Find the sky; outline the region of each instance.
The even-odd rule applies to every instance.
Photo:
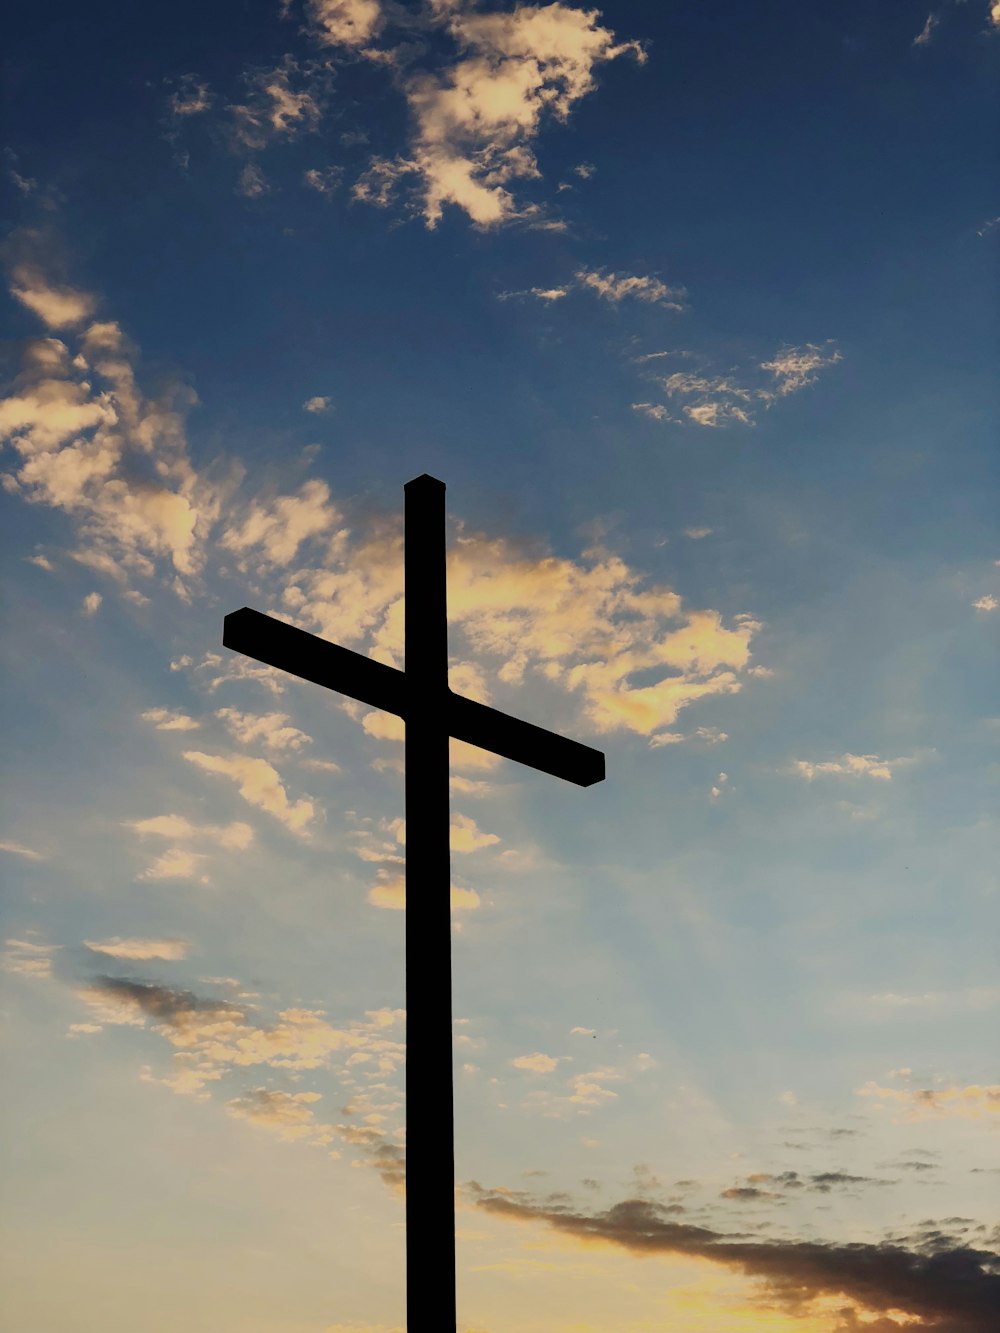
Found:
[[[404,1324],[404,856],[401,723],[222,648],[223,615],[245,605],[402,668],[402,486],[424,472],[447,483],[451,688],[605,751],[607,781],[585,790],[453,742],[452,869],[458,1324],[467,1333],[989,1333],[1000,1310],[998,856],[1000,549],[997,527],[998,5],[980,0],[899,0],[894,4],[514,4],[507,0],[231,0],[96,4],[21,7],[7,23],[2,441],[4,744],[0,1308],[9,1333],[398,1333]]]

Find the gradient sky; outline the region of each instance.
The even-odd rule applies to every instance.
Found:
[[[997,76],[1000,6],[983,1],[860,3],[522,5],[486,0],[225,0],[127,5],[24,6],[8,21],[3,456],[5,726],[2,1225],[3,1329],[21,1333],[395,1333],[403,1323],[403,852],[400,727],[392,719],[224,651],[222,616],[246,604],[401,667],[402,483],[425,471],[448,483],[452,687],[607,751],[608,781],[586,790],[453,746],[453,902],[459,1330],[470,1333],[995,1333],[1000,1305],[997,840],[1000,542],[997,531]]]

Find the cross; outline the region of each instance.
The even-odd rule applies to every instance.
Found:
[[[405,920],[406,1079],[406,1308],[409,1333],[432,1329],[448,1333],[456,1331],[450,877],[449,738],[454,738],[585,787],[604,780],[606,763],[601,752],[452,692],[448,684],[444,483],[425,474],[404,485],[404,671],[398,670],[246,607],[224,617],[223,646],[398,716],[405,722],[406,913]]]

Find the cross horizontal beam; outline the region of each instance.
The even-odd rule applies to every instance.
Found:
[[[406,673],[247,607],[225,616],[223,644],[234,651],[406,719],[409,704]],[[605,774],[604,753],[449,691],[446,696],[444,726],[451,737],[584,787],[603,781]],[[427,706],[417,697],[414,708]]]

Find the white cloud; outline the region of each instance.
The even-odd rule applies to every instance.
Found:
[[[307,0],[307,12],[312,23],[314,36],[323,44],[362,48],[376,36],[383,22],[380,0]]]
[[[663,405],[645,401],[631,403],[632,410],[642,413],[653,420],[661,421],[669,419],[669,410]]]
[[[500,842],[498,835],[481,832],[474,819],[455,812],[451,817],[450,838],[451,850],[456,853],[469,853],[490,845]]]
[[[318,86],[311,78],[308,70],[303,72],[292,57],[286,56],[281,65],[269,71],[256,72],[247,76],[251,94],[249,102],[231,107],[235,138],[240,145],[251,150],[260,150],[277,138],[289,140],[304,131],[314,130],[318,127],[322,109]],[[298,88],[292,87],[295,81],[305,85]],[[240,192],[251,193],[244,187]]]
[[[814,383],[819,372],[841,361],[843,356],[828,342],[822,347],[810,343],[798,348],[785,346],[772,360],[759,363],[755,370],[737,377],[734,373],[719,374],[677,371],[665,376],[652,376],[669,399],[677,401],[685,417],[693,424],[708,428],[718,428],[734,423],[752,426],[757,407],[769,408],[777,401]],[[632,408],[656,419],[667,420],[671,417],[663,405],[645,402],[632,403]],[[653,353],[637,359],[645,365],[672,353]],[[769,372],[770,380],[761,384],[761,370]]]
[[[886,781],[891,780],[895,768],[915,762],[912,757],[889,760],[881,759],[874,755],[858,755],[846,753],[837,759],[819,762],[798,760],[794,762],[792,771],[811,781],[818,776],[836,776],[867,777]]]
[[[513,543],[461,532],[448,557],[449,607],[452,649],[461,662],[475,662],[501,685],[518,684],[529,671],[565,691],[576,692],[592,725],[603,732],[624,728],[651,738],[669,728],[681,710],[698,699],[739,691],[749,665],[751,641],[758,627],[751,617],[740,616],[727,626],[715,610],[687,610],[678,595],[664,586],[646,586],[646,578],[615,555],[594,549],[580,561],[523,554]],[[369,538],[342,544],[323,568],[297,570],[292,585],[297,620],[326,638],[352,647],[367,639],[372,656],[388,662],[402,662],[402,554],[399,527],[377,527]],[[352,712],[373,737],[401,741],[405,732],[400,718],[359,707]],[[490,770],[501,762],[496,756],[456,741],[451,747],[453,764],[461,771]],[[640,672],[644,683],[632,684]]]
[[[996,610],[1000,604],[995,596],[989,595],[984,595],[971,604],[975,609],[986,612],[991,612]]]
[[[317,810],[309,798],[290,802],[277,770],[263,759],[240,756],[227,757],[186,750],[183,757],[205,771],[225,776],[237,784],[240,794],[245,801],[270,813],[292,831],[302,833],[315,816]]]
[[[217,710],[216,714],[225,724],[233,735],[241,744],[248,745],[259,742],[269,749],[277,751],[301,749],[305,745],[311,743],[312,738],[297,728],[288,725],[288,715],[279,712],[261,715],[242,713],[235,709],[228,707]]]
[[[159,730],[172,731],[184,731],[196,729],[201,725],[189,716],[177,710],[171,710],[164,708],[154,708],[145,711],[140,715],[142,719],[151,723]]]
[[[31,264],[21,264],[12,269],[10,293],[37,316],[49,328],[60,329],[78,326],[91,315],[96,305],[96,300],[92,295],[55,283],[46,277],[42,271]]]
[[[874,1080],[857,1089],[857,1095],[874,1100],[874,1110],[881,1110],[891,1107],[899,1108],[903,1119],[909,1121],[953,1119],[968,1119],[977,1120],[1000,1114],[1000,1085],[937,1086],[928,1088],[897,1088],[881,1086]],[[910,1070],[893,1071],[899,1077],[909,1080]]]
[[[63,341],[53,338],[32,339],[23,349],[23,368],[0,407],[0,439],[10,443],[20,459],[17,469],[4,480],[7,487],[28,500],[65,511],[75,523],[82,546],[72,554],[83,563],[124,580],[130,573],[152,576],[157,558],[167,558],[178,576],[195,574],[203,560],[201,541],[218,512],[218,498],[198,477],[188,459],[183,426],[184,415],[197,399],[188,387],[175,381],[156,399],[147,398],[138,387],[135,371],[137,353],[114,322],[92,323],[79,338],[75,356]]]
[[[629,52],[641,60],[645,56],[635,43],[616,44],[613,33],[597,24],[598,12],[573,9],[561,3],[521,6],[509,12],[480,13],[454,4],[434,3],[431,16],[452,37],[459,55],[438,72],[424,71],[408,75],[403,86],[416,127],[407,157],[374,159],[355,191],[356,197],[384,205],[397,181],[408,174],[418,176],[422,195],[421,209],[428,227],[436,226],[447,204],[460,208],[478,227],[489,227],[518,219],[539,219],[539,206],[520,204],[508,188],[512,183],[541,177],[532,145],[546,119],[565,121],[575,103],[595,88],[595,67]],[[379,24],[378,7],[359,3],[330,5],[329,0],[316,0],[314,10],[329,41],[357,47],[371,39]]]
[[[340,521],[339,512],[331,505],[329,488],[325,482],[315,479],[305,482],[296,495],[281,495],[269,501],[254,501],[247,508],[240,523],[233,523],[222,537],[220,545],[243,555],[253,551],[258,559],[264,557],[270,564],[287,565],[294,559],[303,543],[329,531]]]
[[[173,847],[160,854],[148,867],[136,877],[141,880],[154,881],[169,879],[193,879],[204,884],[208,883],[208,878],[201,873],[201,867],[206,855],[185,848]]]
[[[801,348],[785,347],[772,361],[760,363],[762,369],[770,371],[776,382],[776,392],[782,397],[814,383],[818,372],[841,361],[842,355],[837,349],[827,350],[813,344],[806,344]],[[829,341],[824,348],[831,348]]]
[[[991,0],[989,8],[989,19],[993,27],[1000,29],[1000,0]]]
[[[510,1064],[514,1067],[536,1073],[549,1073],[558,1066],[558,1059],[539,1052],[535,1052],[531,1054],[517,1057],[510,1060]]]
[[[713,529],[709,527],[692,527],[684,530],[684,535],[688,538],[694,540],[700,540],[712,534]]]
[[[303,404],[303,410],[312,414],[322,414],[328,411],[331,407],[333,401],[331,397],[325,396],[315,396],[306,400]]]
[[[579,270],[576,275],[577,280],[585,287],[595,292],[605,300],[616,303],[628,298],[651,304],[659,304],[674,310],[681,311],[685,309],[683,299],[686,294],[682,288],[671,288],[658,279],[651,276],[621,276],[596,270]]]
[[[189,941],[179,938],[124,938],[116,936],[104,941],[85,940],[84,944],[91,951],[126,960],[151,960],[178,961],[185,958],[191,946]]]
[[[82,611],[84,615],[89,616],[95,615],[102,603],[103,598],[100,593],[93,591],[85,596],[82,603]]]

